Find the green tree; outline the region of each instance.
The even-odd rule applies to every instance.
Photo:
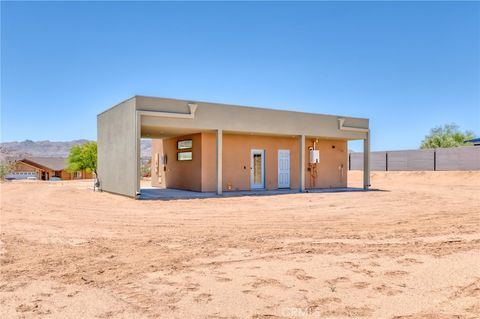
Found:
[[[11,165],[8,163],[2,161],[1,163],[0,161],[0,179],[2,179],[3,180],[7,174],[9,174],[12,170],[12,165]]]
[[[147,160],[149,161],[143,162],[141,164],[141,176],[144,177],[151,177],[151,160]]]
[[[430,130],[430,132],[424,139],[421,143],[420,148],[423,149],[440,148],[457,147],[465,145],[464,141],[473,138],[474,136],[473,132],[469,131],[463,132],[459,130],[459,126],[453,123],[440,126],[438,126]]]
[[[97,142],[89,142],[82,145],[74,145],[70,150],[68,158],[68,163],[67,170],[70,172],[75,172],[85,170],[88,172],[92,172],[97,175]]]

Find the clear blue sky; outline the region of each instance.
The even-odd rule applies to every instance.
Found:
[[[68,140],[81,138],[96,139],[96,114],[120,101],[137,94],[229,103],[322,113],[347,115],[371,118],[372,150],[416,148],[432,126],[453,122],[480,135],[480,3],[471,2],[455,3],[444,2],[300,3],[164,3],[154,2],[132,3],[121,2],[41,3],[1,2],[1,125],[2,141],[33,139]],[[353,143],[353,148],[359,150],[359,143]]]

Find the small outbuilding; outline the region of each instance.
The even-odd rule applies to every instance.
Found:
[[[140,196],[140,138],[152,138],[152,186],[201,192],[215,192],[219,194],[230,191],[289,189],[301,191],[318,188],[347,188],[348,140],[364,140],[364,189],[369,188],[369,160],[370,136],[368,119],[343,116],[307,113],[185,100],[140,96],[135,96],[99,114],[97,118],[98,146],[98,179],[101,190],[133,197]]]

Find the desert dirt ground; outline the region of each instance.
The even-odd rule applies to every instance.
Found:
[[[1,240],[0,317],[7,318],[360,318],[480,318],[480,172],[377,172],[372,174],[372,187],[381,191],[337,193],[319,193],[161,201],[138,201],[106,193],[93,193],[90,181],[1,183]],[[361,184],[361,172],[352,172],[349,177],[353,186]]]

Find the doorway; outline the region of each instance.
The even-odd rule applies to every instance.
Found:
[[[278,188],[290,188],[290,150],[278,150]]]
[[[49,179],[49,173],[45,171],[41,171],[41,180],[44,180],[48,181]]]
[[[265,158],[265,154],[264,150],[256,149],[251,149],[251,168],[250,189],[265,189],[265,181],[264,183],[265,177],[264,170]]]

